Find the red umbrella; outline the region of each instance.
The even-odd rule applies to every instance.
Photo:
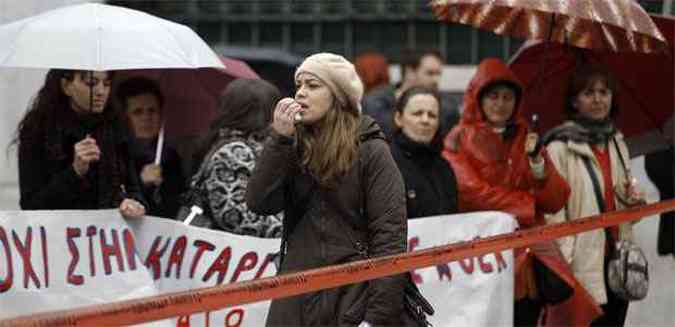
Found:
[[[661,49],[665,46],[663,37],[642,7],[633,0],[434,0],[431,4],[435,14],[440,19],[445,21],[465,24],[506,36],[513,36],[528,39],[548,40],[585,48],[623,51],[650,52]]]
[[[238,78],[259,79],[258,75],[243,61],[222,57],[220,57],[226,69],[205,68],[195,69],[162,69],[132,70],[122,71],[116,80],[120,82],[132,76],[143,76],[151,78],[158,82],[165,98],[163,111],[166,120],[165,131],[167,138],[175,138],[189,136],[195,136],[207,130],[210,123],[216,116],[219,95],[231,81]]]
[[[649,54],[630,52],[618,53],[594,51],[566,46],[557,43],[535,42],[527,42],[511,60],[509,65],[523,83],[526,90],[523,100],[523,109],[525,114],[538,113],[540,118],[540,130],[544,131],[564,121],[564,98],[568,80],[577,66],[584,63],[604,66],[616,77],[619,95],[613,100],[618,102],[619,114],[616,121],[619,129],[626,135],[636,137],[653,130],[659,130],[672,116],[675,108],[673,96],[675,90],[673,57],[667,53]],[[672,44],[675,25],[675,20],[665,17],[653,16],[654,20],[668,41]],[[633,148],[632,155],[649,151],[647,146],[639,150]],[[543,70],[541,64],[544,59],[547,63]]]

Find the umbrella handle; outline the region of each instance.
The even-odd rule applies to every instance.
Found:
[[[530,132],[534,132],[538,129],[539,123],[539,119],[538,114],[532,114],[530,121],[529,128]],[[531,158],[535,158],[538,154],[540,150],[542,145],[542,141],[541,137],[539,137],[535,146],[533,150],[534,151],[528,152],[528,156]]]
[[[154,164],[156,165],[160,165],[161,161],[162,151],[164,140],[164,129],[165,125],[163,122],[158,135],[158,140],[157,144],[155,157]]]

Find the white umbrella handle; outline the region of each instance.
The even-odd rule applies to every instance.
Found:
[[[194,205],[190,208],[190,212],[189,214],[183,223],[185,224],[183,225],[189,225],[196,216],[202,214],[203,212],[203,210],[198,206]]]
[[[159,165],[161,163],[161,159],[162,151],[164,140],[164,124],[163,122],[158,136],[158,140],[156,149],[156,153],[154,163],[155,165]]]

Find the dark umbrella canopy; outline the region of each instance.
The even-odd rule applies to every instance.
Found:
[[[259,79],[259,75],[245,63],[231,58],[220,57],[226,69],[205,68],[195,69],[159,69],[122,71],[117,79],[120,82],[131,76],[144,76],[156,80],[160,86],[165,99],[163,111],[166,122],[165,131],[169,138],[174,138],[199,135],[207,130],[212,120],[216,117],[218,101],[221,93],[232,80],[239,78]]]
[[[216,47],[215,51],[219,54],[227,57],[234,58],[244,61],[256,71],[262,79],[269,81],[278,87],[284,96],[293,96],[295,89],[295,85],[293,76],[296,69],[302,62],[303,58],[294,54],[277,49],[269,48],[239,47]]]

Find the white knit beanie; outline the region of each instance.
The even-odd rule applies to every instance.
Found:
[[[342,56],[330,53],[319,53],[307,57],[295,72],[295,79],[302,73],[309,73],[317,77],[329,87],[340,103],[356,110],[361,113],[361,101],[364,91],[363,84],[356,72],[354,65],[347,60]]]

